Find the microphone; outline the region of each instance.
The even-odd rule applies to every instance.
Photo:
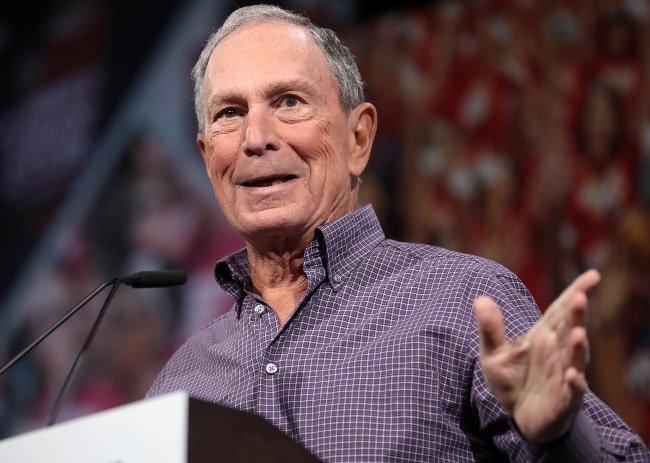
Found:
[[[134,288],[161,288],[185,284],[187,280],[187,276],[185,272],[181,270],[165,270],[161,271],[141,271],[130,275],[121,279],[122,282]]]
[[[183,270],[161,270],[159,271],[140,271],[124,277],[117,277],[103,283],[96,288],[87,296],[64,315],[39,337],[0,369],[0,375],[2,375],[44,340],[73,315],[83,307],[100,292],[107,287],[111,285],[111,290],[98,314],[92,327],[72,366],[68,375],[51,411],[46,420],[45,426],[53,424],[63,399],[69,388],[78,370],[82,360],[93,339],[98,327],[109,304],[121,283],[128,285],[134,288],[161,288],[185,284],[187,276]]]

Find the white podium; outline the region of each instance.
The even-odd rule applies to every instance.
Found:
[[[189,398],[185,393],[180,392],[137,402],[13,437],[0,441],[0,463],[203,463],[232,462],[319,462],[316,458],[264,419],[258,416]]]

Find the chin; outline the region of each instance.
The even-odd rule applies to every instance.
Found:
[[[262,233],[268,235],[280,235],[285,237],[305,228],[304,220],[298,215],[298,211],[287,208],[277,209],[261,211],[253,213],[242,214],[238,221],[241,231],[244,236],[257,237]]]

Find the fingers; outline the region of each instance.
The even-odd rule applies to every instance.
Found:
[[[576,300],[576,295],[580,298],[578,302],[586,306],[587,294],[600,282],[600,273],[594,269],[590,269],[577,276],[573,281],[559,296],[549,309],[554,308],[552,306],[568,304]]]
[[[501,347],[506,344],[505,331],[501,311],[494,301],[490,297],[482,296],[475,300],[474,307],[477,320],[480,341],[481,357],[488,356]]]
[[[570,398],[570,402],[574,403],[576,406],[580,407],[584,394],[587,390],[588,384],[586,379],[584,373],[573,368],[568,368],[565,374],[565,379],[566,383],[570,388],[572,392],[569,396]]]
[[[586,294],[582,293],[579,293],[574,295],[569,305],[569,310],[567,315],[569,323],[569,327],[585,326],[586,318],[586,312],[588,300]]]
[[[599,283],[601,278],[600,274],[597,270],[593,269],[589,269],[578,276],[568,288],[574,287],[576,291],[582,292],[586,294],[594,288]]]
[[[545,313],[540,326],[539,334],[545,337],[550,336],[555,340],[558,352],[565,352],[560,356],[564,359],[562,362],[564,371],[574,371],[582,375],[587,367],[589,354],[588,343],[585,326],[586,313],[588,300],[588,293],[600,282],[600,275],[597,271],[592,269],[585,272],[578,276],[553,303]]]
[[[585,325],[585,315],[587,307],[588,294],[600,281],[600,273],[594,269],[590,269],[579,275],[560,295],[548,308],[544,315],[544,323],[551,329],[561,338],[567,335],[573,327]]]
[[[583,403],[584,396],[588,387],[587,381],[584,373],[570,367],[565,374],[565,382],[570,391],[567,396],[568,400],[567,408],[567,412],[575,416],[578,412]]]
[[[583,372],[586,370],[589,359],[589,346],[586,331],[583,327],[576,327],[569,333],[569,348],[571,352],[571,356],[569,365],[578,371]]]

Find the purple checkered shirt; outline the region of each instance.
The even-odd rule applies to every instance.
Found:
[[[235,298],[235,307],[188,340],[173,356],[151,388],[148,397],[182,389],[195,398],[260,414],[326,462],[422,462],[553,461],[590,462],[615,460],[615,456],[627,455],[628,461],[650,461],[648,451],[639,438],[591,392],[572,431],[556,445],[544,453],[527,445],[488,389],[478,362],[478,337],[473,310],[473,300],[484,293],[493,297],[502,308],[509,339],[524,334],[541,316],[527,289],[514,274],[494,262],[436,247],[386,240],[373,209],[368,205],[340,219],[320,227],[304,254],[304,269],[309,281],[307,292],[282,328],[273,312],[258,295],[250,291],[248,259],[244,249],[217,263],[215,274],[219,284]]]

